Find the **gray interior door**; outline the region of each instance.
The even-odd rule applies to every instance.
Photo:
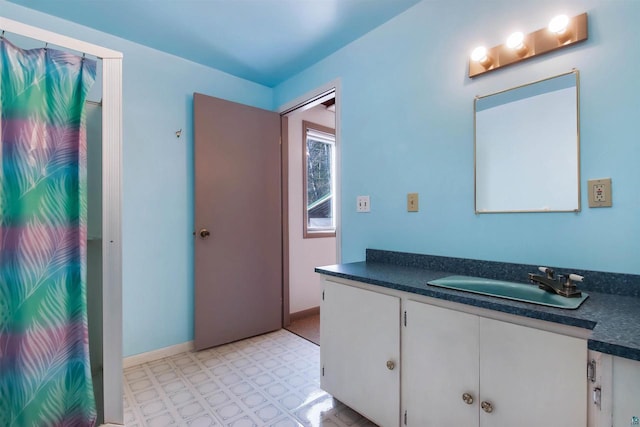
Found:
[[[282,261],[280,116],[276,113],[196,93],[194,99],[195,213],[195,299],[194,346],[198,350],[234,341],[278,329],[282,326]]]

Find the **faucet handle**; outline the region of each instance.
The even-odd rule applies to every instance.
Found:
[[[585,277],[575,274],[570,274],[566,277],[566,281],[563,288],[568,289],[576,290],[577,293],[577,288],[575,282],[582,282],[584,278]]]
[[[573,282],[582,282],[584,278],[585,277],[575,274],[569,274],[568,279]]]
[[[550,268],[541,266],[537,268],[539,271],[546,274],[548,278],[553,278],[554,276],[554,270]]]

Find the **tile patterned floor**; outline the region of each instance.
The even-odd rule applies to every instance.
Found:
[[[371,426],[376,425],[319,389],[319,347],[312,343],[285,330],[275,332],[199,352],[188,352],[126,369],[124,392],[125,423],[127,427],[202,426],[266,427]]]

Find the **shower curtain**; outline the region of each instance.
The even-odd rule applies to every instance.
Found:
[[[96,415],[89,360],[86,302],[86,137],[84,125],[84,105],[86,96],[95,79],[96,62],[69,53],[47,48],[23,50],[0,37],[0,362],[0,426],[94,426]]]

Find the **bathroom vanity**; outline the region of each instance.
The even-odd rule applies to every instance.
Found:
[[[445,262],[441,265],[415,265],[411,263],[382,263],[369,261],[315,269],[322,274],[321,331],[321,387],[380,426],[531,426],[628,426],[632,417],[640,412],[640,333],[620,325],[613,336],[607,337],[606,317],[633,325],[640,325],[640,314],[635,305],[637,297],[593,293],[579,310],[565,310],[433,287],[426,282],[452,274],[476,274],[482,266],[475,261],[432,257],[428,261]]]

